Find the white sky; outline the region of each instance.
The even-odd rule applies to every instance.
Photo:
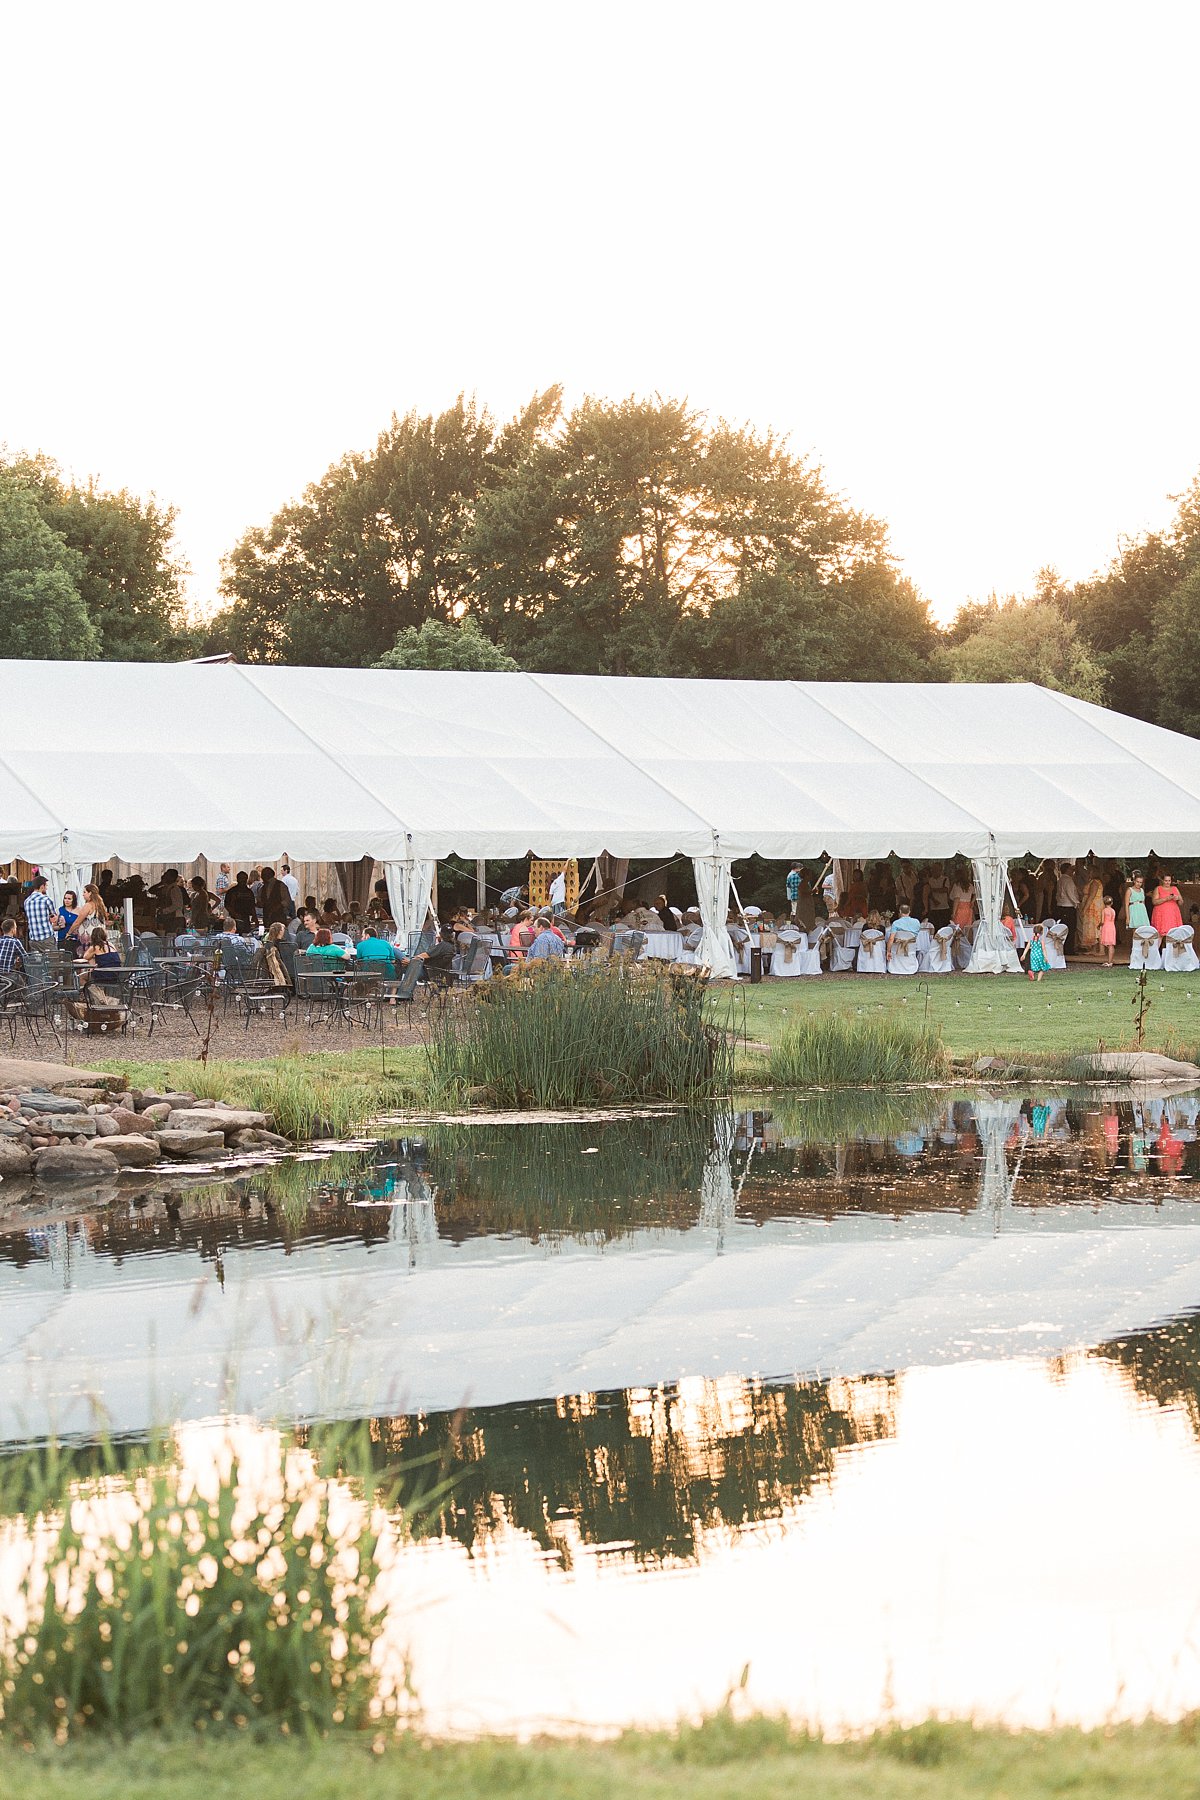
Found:
[[[50,452],[74,472],[173,501],[198,603],[211,601],[221,554],[347,449],[368,447],[393,410],[436,410],[472,388],[501,415],[556,379],[569,394],[681,393],[710,412],[785,431],[855,503],[885,517],[908,572],[945,617],[967,596],[1026,588],[1043,562],[1074,578],[1108,560],[1119,534],[1161,524],[1200,463],[1195,110],[1200,8],[1187,4],[646,4],[175,4],[9,6],[0,18],[0,442]]]

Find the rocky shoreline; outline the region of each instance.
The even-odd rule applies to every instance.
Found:
[[[190,1092],[158,1092],[123,1086],[119,1078],[92,1071],[57,1069],[50,1080],[15,1081],[0,1064],[0,1182],[36,1180],[39,1184],[72,1181],[109,1182],[125,1173],[213,1159],[227,1153],[274,1152],[293,1149],[289,1140],[275,1131],[271,1114],[202,1100]]]

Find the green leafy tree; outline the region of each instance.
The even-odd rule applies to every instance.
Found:
[[[427,620],[419,627],[411,626],[399,633],[394,647],[373,666],[383,669],[467,670],[512,672],[518,670],[518,664],[502,650],[485,637],[474,619],[466,617],[460,623],[450,624],[434,619]]]
[[[1033,682],[1097,703],[1104,703],[1106,677],[1075,626],[1052,601],[1009,599],[1002,603],[994,599],[979,616],[975,630],[958,642],[941,648],[937,661],[944,675],[955,682]]]
[[[928,677],[928,660],[935,638],[926,603],[885,563],[850,568],[843,580],[823,586],[815,579],[768,568],[752,574],[738,592],[682,619],[671,649],[674,673],[717,678],[820,680],[904,680]]]
[[[78,589],[99,643],[99,655],[106,660],[166,660],[193,652],[182,590],[183,568],[173,548],[175,510],[122,491],[110,494],[93,481],[81,488],[65,480],[56,464],[45,456],[14,458],[7,467],[25,483],[38,502],[44,520],[79,557]]]
[[[681,672],[681,658],[703,659],[704,631],[690,625],[727,604],[756,576],[783,570],[798,589],[832,585],[872,569],[871,585],[887,565],[884,527],[847,507],[826,489],[820,474],[775,439],[721,424],[711,429],[686,402],[631,399],[615,404],[588,399],[480,499],[468,545],[476,569],[471,600],[489,632],[527,667],[578,672],[659,674]]]
[[[63,660],[96,658],[101,644],[80,594],[82,559],[44,519],[35,489],[20,471],[0,468],[0,656],[7,658]]]
[[[1199,563],[1158,606],[1151,664],[1157,687],[1157,722],[1174,729],[1200,737],[1200,690],[1197,686],[1197,669],[1200,665],[1200,567]]]
[[[479,495],[515,457],[521,456],[559,404],[556,389],[539,396],[509,426],[498,430],[489,414],[464,398],[437,418],[413,413],[394,419],[369,453],[347,455],[266,526],[248,531],[228,558],[221,590],[228,604],[208,628],[207,647],[230,650],[243,661],[369,665],[388,652],[399,632],[431,619],[452,620],[474,574],[463,542]]]

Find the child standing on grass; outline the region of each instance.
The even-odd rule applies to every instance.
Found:
[[[1027,948],[1029,959],[1028,977],[1032,981],[1041,981],[1049,966],[1044,947],[1044,925],[1039,924],[1035,926]]]
[[[1114,957],[1117,938],[1116,915],[1111,896],[1105,894],[1101,922],[1100,945],[1104,955],[1104,966],[1111,969],[1114,965]]]

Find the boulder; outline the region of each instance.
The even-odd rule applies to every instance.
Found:
[[[97,1120],[82,1110],[75,1113],[58,1116],[41,1113],[29,1116],[29,1127],[40,1135],[55,1136],[77,1136],[90,1138],[95,1137],[97,1130]]]
[[[180,1160],[195,1156],[207,1156],[219,1153],[224,1150],[224,1134],[216,1130],[171,1129],[157,1132],[157,1141],[162,1153]]]
[[[121,1129],[111,1114],[107,1112],[100,1112],[93,1116],[97,1135],[102,1138],[110,1138],[119,1134]]]
[[[34,1165],[31,1151],[7,1138],[0,1138],[0,1179],[7,1180],[13,1177],[28,1174]]]
[[[1091,1069],[1097,1073],[1121,1075],[1132,1081],[1143,1082],[1185,1082],[1191,1084],[1200,1082],[1200,1066],[1146,1051],[1099,1052],[1089,1059]]]
[[[93,1070],[37,1060],[0,1057],[0,1091],[25,1092],[33,1089],[47,1090],[62,1086],[74,1087],[87,1085],[108,1091],[120,1087],[121,1077]]]
[[[228,1135],[239,1130],[260,1130],[266,1128],[267,1116],[261,1112],[218,1107],[202,1107],[197,1105],[180,1115],[173,1112],[167,1128],[220,1130]]]
[[[135,1134],[123,1134],[106,1138],[103,1142],[103,1150],[115,1158],[121,1168],[143,1168],[153,1166],[160,1161],[161,1151],[157,1140],[147,1135]]]
[[[33,1159],[35,1171],[39,1180],[100,1180],[114,1177],[119,1166],[116,1159],[106,1148],[59,1145],[38,1150]]]
[[[152,1127],[146,1116],[128,1107],[114,1106],[107,1115],[114,1123],[117,1131],[123,1134],[140,1134]]]
[[[58,1096],[43,1089],[17,1095],[19,1110],[24,1113],[48,1113],[60,1115],[69,1112],[82,1112],[86,1110],[82,1102],[70,1096]]]
[[[168,1091],[162,1095],[162,1100],[174,1110],[181,1110],[194,1107],[197,1103],[196,1096],[192,1093]]]
[[[170,1118],[171,1108],[169,1104],[164,1101],[155,1100],[143,1106],[140,1110],[139,1117],[144,1129],[147,1124],[154,1125],[165,1125]]]
[[[287,1139],[269,1130],[263,1129],[239,1129],[231,1134],[227,1139],[231,1146],[241,1151],[265,1149],[290,1149],[291,1145]]]

